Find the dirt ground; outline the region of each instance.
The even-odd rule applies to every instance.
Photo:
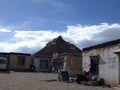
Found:
[[[32,73],[20,72],[16,72],[12,71],[9,73],[0,73],[0,90],[116,90],[112,88],[108,88],[98,87],[88,86],[80,85],[75,82],[69,83],[65,82],[61,82],[57,81],[57,74],[51,73]]]

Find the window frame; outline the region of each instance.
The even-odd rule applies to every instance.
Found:
[[[22,56],[18,56],[18,65],[21,66],[25,66],[26,58],[27,57]]]

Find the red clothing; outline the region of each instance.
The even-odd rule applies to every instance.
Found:
[[[84,71],[86,77],[90,76],[90,71],[86,71],[88,72]]]

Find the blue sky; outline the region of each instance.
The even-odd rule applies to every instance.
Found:
[[[87,25],[98,24],[102,22],[115,23],[119,23],[120,21],[120,14],[119,10],[120,6],[120,0],[79,0],[38,0],[1,0],[0,3],[0,12],[1,10],[0,18],[0,22],[5,28],[6,26],[9,27],[11,29],[18,29],[22,30],[26,29],[33,30],[45,29],[60,30],[65,30],[66,26],[69,25],[74,25],[78,24]]]
[[[118,39],[120,34],[120,22],[120,0],[0,0],[0,47],[1,47],[0,51],[3,52],[15,51],[16,52],[25,52],[32,53],[39,50],[43,47],[45,46],[45,44],[54,38],[60,35],[62,35],[65,40],[75,44],[76,45],[81,49],[88,46],[100,43],[104,41],[112,40],[114,39]],[[115,34],[110,37],[109,38],[109,34],[111,36],[111,34]],[[108,32],[107,36],[106,32]]]

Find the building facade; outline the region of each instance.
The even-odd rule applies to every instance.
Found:
[[[30,54],[22,53],[10,53],[9,56],[10,54],[9,59],[9,69],[12,70],[25,71],[29,70],[30,69],[31,61],[31,55]]]
[[[116,40],[108,42],[93,46],[89,47],[83,49],[83,55],[82,53],[83,61],[83,71],[88,71],[90,70],[94,75],[99,77],[100,78],[104,78],[107,83],[113,85],[119,85],[120,83],[120,40]]]
[[[0,52],[0,70],[8,70],[9,66],[8,67],[9,63],[9,53],[6,53]]]
[[[46,72],[51,72],[52,70],[52,61],[50,57],[48,56],[44,56],[39,55],[35,56],[34,62],[35,70],[35,71],[39,72],[37,71]]]
[[[72,75],[73,74],[77,74],[82,73],[82,58],[81,54],[77,54],[73,53],[75,54],[71,53],[62,53],[64,54],[60,54],[57,56],[52,58],[53,66],[54,69],[56,69],[57,67],[58,71],[58,72],[63,71],[68,71],[68,73]]]
[[[50,71],[54,72],[67,71],[71,74],[73,74],[71,73],[77,74],[82,72],[82,58],[81,54],[73,54],[69,53],[66,53],[62,54],[56,54],[58,55],[53,54],[53,57],[45,56],[41,56],[39,55],[35,56],[34,63],[35,69],[36,71],[47,72],[52,72]]]
[[[30,54],[22,53],[15,53],[11,52],[9,53],[5,53],[1,52],[0,55],[0,69],[3,70],[14,70],[25,71],[30,69],[30,65],[32,64],[31,59],[31,55]]]

